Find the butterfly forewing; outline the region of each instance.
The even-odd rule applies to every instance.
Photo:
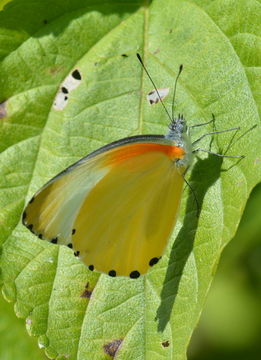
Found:
[[[184,169],[178,166],[175,161],[177,156],[181,156],[180,149],[165,139],[152,136],[145,141],[138,137],[131,142],[124,139],[118,144],[104,148],[94,153],[72,166],[62,173],[54,178],[35,195],[26,208],[23,216],[24,224],[38,236],[58,244],[72,244],[75,252],[90,269],[106,273],[112,276],[118,275],[136,277],[147,272],[148,268],[157,263],[163,252],[175,222],[182,191]]]

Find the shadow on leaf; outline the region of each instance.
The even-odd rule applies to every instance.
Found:
[[[178,291],[180,282],[184,268],[189,256],[192,251],[197,227],[198,225],[198,217],[196,216],[195,205],[195,200],[191,193],[187,201],[185,214],[186,214],[183,225],[172,247],[166,275],[160,297],[161,297],[161,302],[157,312],[156,319],[158,322],[158,329],[161,333],[165,328],[170,319],[172,310]],[[190,182],[195,190],[199,206],[199,216],[201,211],[202,206],[205,195],[210,187],[216,182],[220,175],[223,159],[210,154],[208,158],[203,160],[199,159],[193,168],[190,179]]]

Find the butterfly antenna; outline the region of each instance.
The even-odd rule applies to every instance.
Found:
[[[164,103],[161,98],[161,97],[153,80],[147,70],[142,60],[140,55],[138,53],[136,54],[138,59],[146,73],[152,84],[156,92],[163,107],[165,111],[171,122],[172,122],[172,119]]]
[[[173,122],[174,120],[174,106],[176,93],[177,83],[179,77],[183,69],[183,65],[181,64],[179,68],[179,71],[177,76],[175,80],[173,95],[172,104],[172,112],[171,116]]]

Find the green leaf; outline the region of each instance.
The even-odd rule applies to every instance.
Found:
[[[80,1],[15,0],[0,2],[0,57],[1,149],[0,168],[1,210],[0,217],[2,253],[1,262],[3,293],[7,300],[14,301],[16,314],[27,319],[29,333],[35,336],[50,358],[91,359],[110,359],[117,353],[117,359],[185,359],[187,346],[198,320],[222,250],[234,235],[251,189],[260,181],[260,123],[258,110],[260,106],[260,83],[256,80],[260,72],[259,32],[260,4],[252,0],[238,1],[178,1],[167,0],[141,1]],[[176,111],[184,114],[189,125],[208,121],[214,112],[218,130],[240,126],[242,130],[233,137],[231,133],[205,138],[200,146],[213,151],[246,156],[242,161],[203,154],[195,160],[195,164],[187,177],[196,194],[201,210],[197,219],[194,197],[185,189],[178,223],[162,260],[145,276],[137,280],[110,277],[90,272],[75,259],[70,249],[43,242],[32,235],[21,224],[20,218],[24,206],[37,189],[60,171],[93,150],[105,144],[126,136],[151,133],[166,134],[168,119],[160,105],[150,106],[146,100],[146,94],[153,88],[136,58],[137,51],[141,54],[150,73],[159,88],[172,87],[180,64],[185,65],[179,81],[176,102]],[[76,88],[69,93],[69,97],[63,110],[56,110],[53,105],[61,85],[75,68],[80,72],[82,79]],[[192,135],[195,140],[200,133],[194,129]],[[170,109],[171,99],[170,95],[165,102]]]
[[[13,304],[7,304],[5,300],[0,296],[0,356],[1,360],[13,360],[11,359],[27,360],[30,353],[30,359],[47,359],[40,349],[37,349],[35,342],[37,342],[35,338],[26,337],[26,332],[24,324],[25,324],[24,320],[19,319],[18,320],[13,311]]]

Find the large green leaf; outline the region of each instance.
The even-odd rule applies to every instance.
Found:
[[[10,301],[14,301],[16,314],[26,319],[29,333],[35,335],[48,356],[75,359],[110,359],[117,351],[117,359],[185,359],[187,346],[200,314],[222,250],[234,235],[250,191],[260,180],[260,133],[258,107],[260,103],[260,85],[258,81],[260,57],[260,3],[250,0],[241,1],[203,0],[180,1],[166,0],[142,1],[72,1],[15,0],[0,2],[0,54],[1,150],[0,167],[1,211],[0,218],[2,251],[1,266],[4,297]],[[75,259],[70,249],[43,242],[32,235],[21,225],[20,218],[24,205],[38,188],[64,168],[101,145],[125,136],[146,133],[166,133],[168,120],[160,105],[152,107],[146,102],[146,94],[153,88],[136,59],[135,52],[140,52],[158,87],[172,87],[179,65],[184,64],[184,70],[179,81],[176,101],[177,111],[183,113],[190,124],[208,121],[214,112],[218,129],[241,126],[240,134],[231,140],[231,132],[202,141],[202,147],[236,155],[246,154],[245,160],[221,159],[204,153],[197,161],[187,177],[195,190],[201,211],[198,219],[193,196],[186,190],[184,194],[180,216],[167,250],[161,262],[145,276],[137,280],[110,277],[90,272]],[[60,112],[53,107],[54,99],[63,81],[76,68],[83,75],[80,85],[70,93],[66,107]],[[193,137],[198,137],[194,129]]]

